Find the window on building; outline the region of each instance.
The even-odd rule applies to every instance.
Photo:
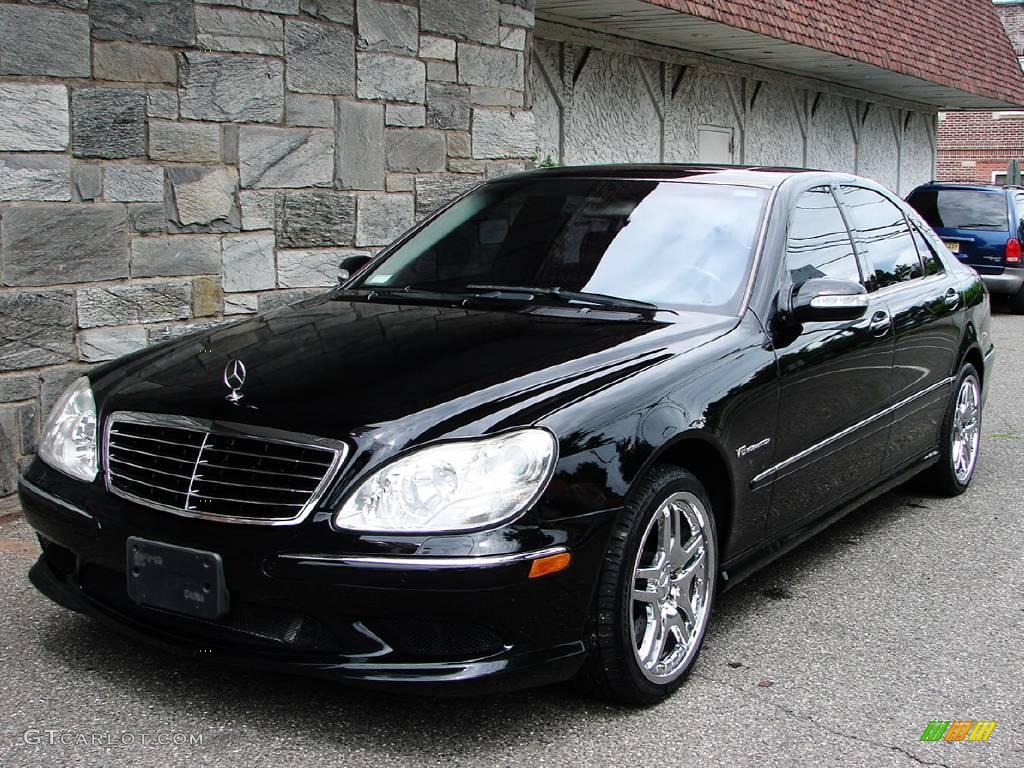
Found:
[[[873,279],[869,279],[868,286],[869,290],[877,289],[922,276],[924,272],[918,252],[907,222],[901,210],[892,202],[877,192],[860,187],[844,186],[842,190],[843,201],[851,220],[859,247],[866,252],[873,269]]]
[[[787,242],[787,266],[794,284],[799,285],[811,278],[826,277],[861,282],[861,277],[850,236],[837,203],[828,187],[820,187],[808,191],[798,200],[790,220]]]
[[[1005,185],[1007,177],[1007,172],[992,172],[992,181],[994,184]]]

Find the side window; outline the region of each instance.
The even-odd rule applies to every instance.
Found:
[[[843,186],[842,191],[843,201],[849,215],[860,249],[866,252],[874,271],[873,279],[869,281],[869,290],[880,288],[922,276],[924,272],[915,243],[903,213],[896,205],[875,191],[859,187]]]
[[[934,249],[923,234],[916,227],[912,227],[912,234],[919,253],[924,266],[924,272],[925,276],[929,276],[941,273],[944,271],[942,264]]]
[[[837,203],[828,187],[819,187],[804,193],[797,202],[790,219],[786,253],[787,265],[794,285],[799,285],[810,278],[825,277],[861,282],[861,277],[849,233]]]
[[[1020,192],[1016,192],[1014,195],[1014,202],[1018,220],[1012,223],[1017,224],[1017,230],[1016,237],[1019,239],[1024,239],[1024,193]]]

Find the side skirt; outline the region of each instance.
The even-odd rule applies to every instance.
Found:
[[[886,479],[823,515],[813,518],[795,528],[785,531],[757,546],[733,558],[722,566],[720,583],[720,590],[727,591],[758,570],[787,553],[863,505],[899,486],[938,461],[939,457],[938,451],[932,451]]]

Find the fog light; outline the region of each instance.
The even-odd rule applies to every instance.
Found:
[[[556,554],[536,559],[532,562],[529,574],[529,578],[537,578],[565,570],[570,565],[571,555],[567,552]]]

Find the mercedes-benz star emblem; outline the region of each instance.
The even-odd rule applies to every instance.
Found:
[[[246,369],[244,363],[238,359],[231,359],[224,368],[223,381],[230,391],[226,398],[229,402],[236,403],[240,401],[244,396],[240,391],[246,379]]]

